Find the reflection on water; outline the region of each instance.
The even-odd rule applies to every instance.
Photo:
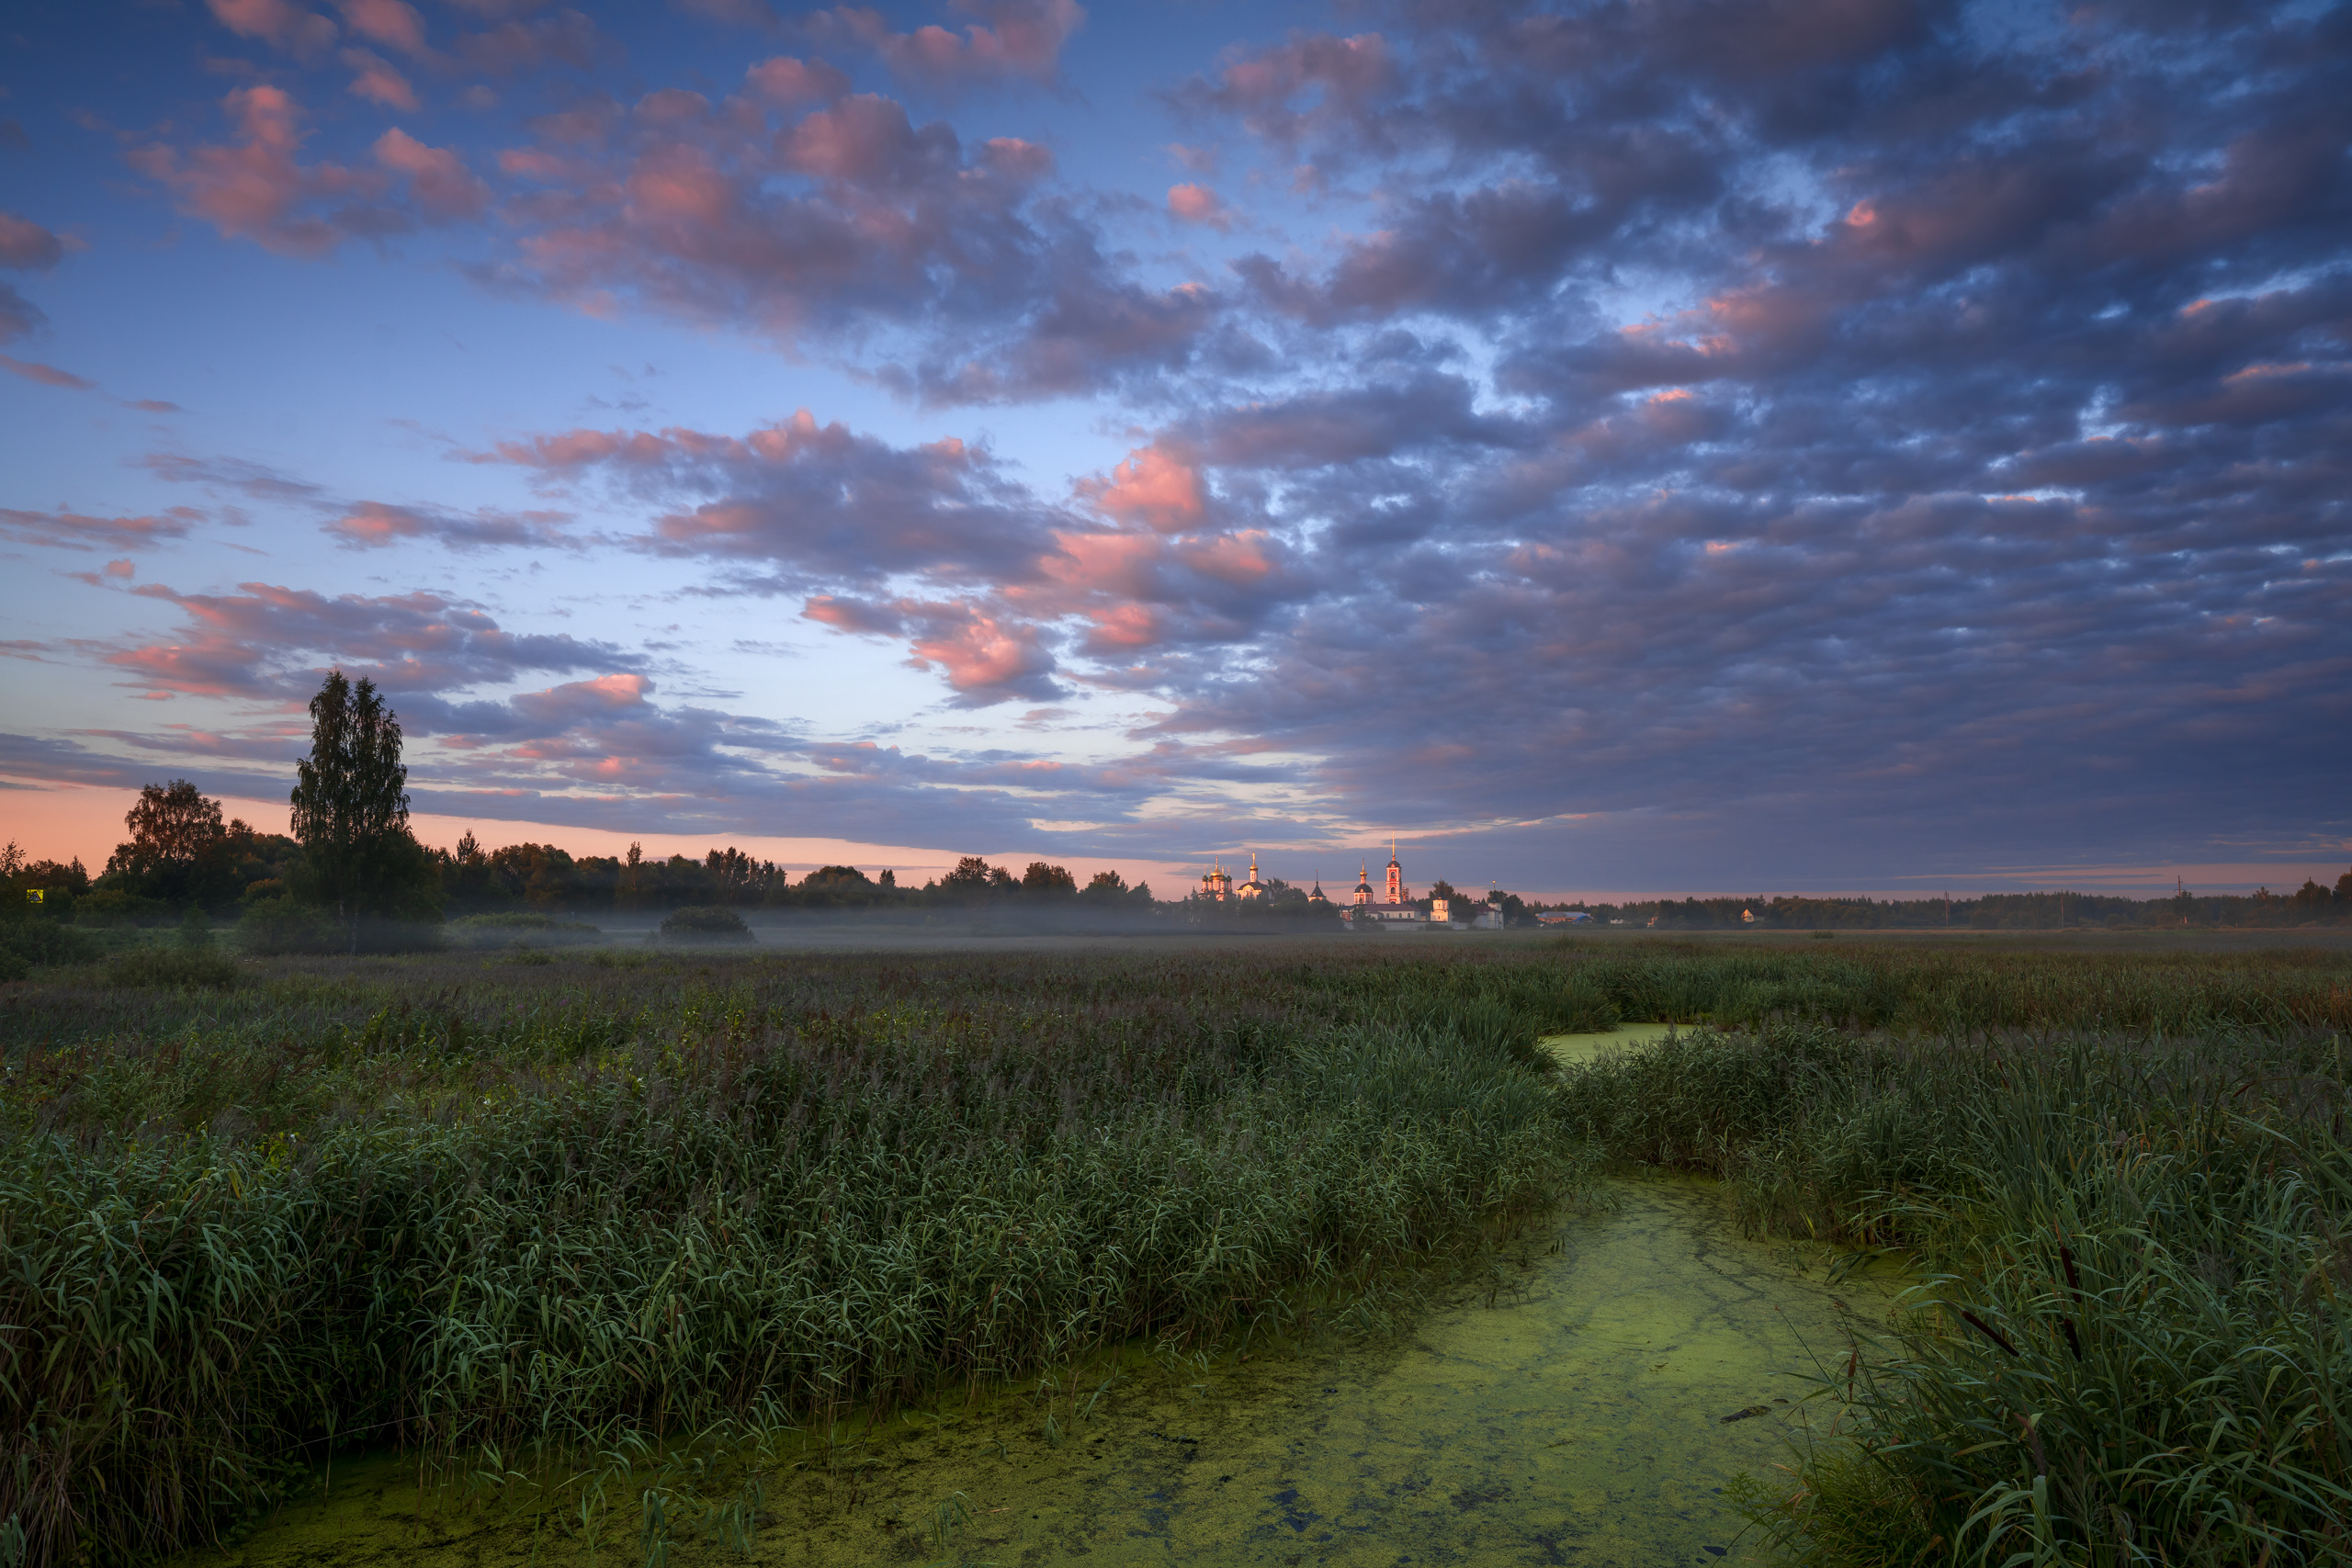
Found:
[[[1539,1043],[1563,1064],[1588,1061],[1610,1050],[1625,1049],[1678,1032],[1690,1033],[1692,1026],[1651,1022],[1623,1023],[1609,1032],[1548,1035]]]
[[[1702,1182],[1624,1184],[1617,1208],[1565,1225],[1557,1252],[1527,1258],[1515,1292],[1424,1316],[1403,1339],[1376,1349],[1286,1351],[1196,1361],[1137,1359],[1072,1382],[1051,1404],[1014,1397],[914,1414],[779,1461],[766,1472],[751,1555],[761,1562],[1327,1564],[1710,1564],[1732,1551],[1739,1523],[1721,1494],[1731,1476],[1783,1463],[1804,1385],[1792,1374],[1843,1359],[1846,1341],[1819,1254],[1741,1239],[1724,1223],[1718,1195]],[[338,1465],[332,1499],[297,1503],[243,1545],[202,1556],[216,1562],[398,1564],[402,1568],[591,1561],[569,1506],[532,1516],[513,1491],[484,1507],[416,1489],[413,1467]],[[616,1488],[594,1560],[630,1568],[646,1562],[635,1494]],[[682,1529],[669,1550],[673,1563],[741,1560],[741,1552]]]

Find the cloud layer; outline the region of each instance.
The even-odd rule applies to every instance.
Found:
[[[1385,4],[1271,38],[1201,34],[1136,110],[1091,104],[1122,23],[1061,0],[944,6],[933,23],[847,6],[787,19],[741,3],[690,7],[718,25],[696,68],[620,67],[627,26],[545,9],[210,0],[216,33],[266,64],[122,154],[156,199],[229,240],[307,265],[432,236],[489,298],[749,340],[901,401],[912,439],[790,393],[724,420],[560,423],[450,435],[446,455],[538,497],[529,507],[458,506],[185,450],[148,458],[148,472],[296,517],[354,552],[569,550],[689,570],[713,602],[758,602],[926,673],[949,714],[1091,703],[1128,715],[1123,765],[1006,750],[907,757],[669,697],[672,665],[620,642],[516,635],[448,594],[266,586],[138,591],[184,617],[177,637],[95,654],[147,693],[272,703],[326,656],[379,672],[481,786],[685,799],[810,790],[844,821],[953,807],[986,822],[1087,822],[1073,840],[1175,854],[1254,834],[1306,844],[1384,824],[1623,863],[1840,870],[2341,844],[2352,827],[2352,12],[2301,6],[2027,8],[1904,0],[1817,6]],[[187,536],[201,509],[69,512],[16,498],[0,528],[27,547],[128,552]],[[1036,404],[1116,443],[1079,462],[989,420]],[[65,254],[52,227],[0,213],[0,265],[34,278]],[[1131,178],[1051,133],[1077,104],[1134,148]],[[561,78],[526,111],[472,129],[445,107]],[[0,340],[35,333],[41,311],[0,288]]]

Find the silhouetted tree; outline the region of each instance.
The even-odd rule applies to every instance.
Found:
[[[1033,861],[1025,870],[1020,883],[1023,893],[1033,897],[1056,898],[1075,895],[1077,891],[1076,880],[1065,867]]]
[[[432,882],[432,866],[410,832],[401,728],[370,680],[363,678],[355,688],[339,670],[332,671],[308,706],[314,724],[311,754],[298,762],[298,783],[290,796],[293,834],[304,850],[306,877],[317,900],[332,906],[348,928],[350,950],[356,953],[362,915],[388,912],[420,914]]]
[[[145,874],[166,872],[190,873],[205,853],[227,834],[220,802],[203,796],[190,781],[179,778],[166,786],[146,785],[124,819],[132,839],[117,847],[107,870]]]
[[[942,889],[967,896],[985,892],[989,886],[993,875],[1000,875],[981,857],[967,856],[960,859],[956,866],[941,882]]]

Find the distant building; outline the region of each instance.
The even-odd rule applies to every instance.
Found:
[[[1271,890],[1260,880],[1256,858],[1253,851],[1250,857],[1250,878],[1234,890],[1234,897],[1245,900],[1261,899],[1269,896]]]
[[[1368,863],[1360,877],[1351,915],[1359,929],[1389,930],[1427,930],[1431,918],[1408,901],[1408,890],[1404,882],[1400,861],[1392,842],[1392,857],[1386,867],[1385,901],[1375,903],[1368,878]]]
[[[1432,897],[1429,910],[1413,904],[1396,843],[1392,843],[1392,854],[1385,867],[1385,886],[1377,895],[1370,880],[1368,861],[1363,863],[1349,903],[1343,908],[1323,891],[1318,872],[1306,900],[1309,907],[1326,913],[1337,912],[1346,923],[1362,930],[1406,930],[1436,931],[1499,929],[1505,924],[1500,891],[1494,892],[1484,908],[1458,894],[1450,898]],[[1255,852],[1250,853],[1248,879],[1237,885],[1219,859],[1201,876],[1196,897],[1208,901],[1272,901],[1275,885],[1261,878]],[[1455,921],[1456,905],[1462,906],[1460,922]]]
[[[1538,925],[1544,927],[1556,927],[1592,922],[1593,917],[1586,911],[1541,911],[1534,916]]]

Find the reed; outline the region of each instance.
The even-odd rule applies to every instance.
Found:
[[[1350,1019],[1264,961],[755,960],[660,956],[626,970],[571,960],[526,969],[429,960],[278,961],[238,991],[46,996],[10,1023],[80,1015],[107,1030],[14,1044],[0,1156],[0,1506],[32,1563],[141,1559],[217,1535],[270,1503],[331,1444],[390,1444],[481,1474],[679,1441],[728,1423],[830,1420],[959,1383],[995,1383],[1142,1335],[1193,1344],[1287,1321],[1304,1302],[1340,1305],[1395,1269],[1471,1253],[1516,1219],[1546,1212],[1584,1172],[1580,1146],[1561,1138],[1529,1022],[1498,1003],[1450,1021],[1373,991]],[[1408,997],[1426,976],[1408,964],[1392,977]]]
[[[1975,1564],[2316,1563],[2346,1561],[2352,1506],[2352,1153],[2345,1145],[2346,1043],[2342,1033],[2220,1032],[2203,1037],[2039,1034],[1910,1040],[1785,1022],[1738,1034],[1709,1032],[1614,1056],[1564,1075],[1571,1119],[1616,1156],[1724,1175],[1752,1226],[1917,1252],[1924,1280],[1885,1335],[1865,1336],[1819,1380],[1838,1435],[1804,1453],[1794,1489],[1748,1484],[1745,1503],[1781,1557],[1824,1567],[1938,1561]]]
[[[1918,1250],[1939,1269],[1939,1300],[1865,1357],[1836,1394],[1859,1441],[1819,1449],[1796,1497],[1755,1500],[1782,1550],[1824,1564],[1920,1561],[2316,1562],[2342,1546],[2346,1273],[2352,1224],[2340,1126],[2352,960],[2325,953],[2146,955],[1484,942],[1432,951],[1374,942],[1148,953],[801,956],[684,951],[240,959],[223,989],[162,953],[119,985],[96,963],[38,967],[0,1009],[0,1550],[32,1564],[145,1558],[232,1529],[334,1447],[402,1445],[424,1464],[495,1476],[571,1456],[677,1452],[695,1436],[837,1419],[955,1385],[1001,1382],[1143,1335],[1196,1347],[1322,1305],[1375,1317],[1403,1271],[1460,1260],[1592,1179],[1597,1154],[1725,1175],[1751,1225]],[[1536,1038],[1623,1018],[1738,1024],[1555,1075]]]
[[[1736,949],[1693,942],[1643,942],[1569,938],[1559,944],[1573,981],[1617,1021],[1699,1021],[1747,1025],[1791,1017],[1933,1036],[2035,1030],[2197,1035],[2250,1032],[2271,1035],[2313,1029],[2352,1032],[2352,953],[2319,947],[2278,948],[2236,953],[2144,951],[2108,953],[1940,944],[1858,943],[1834,951],[1767,944]]]

